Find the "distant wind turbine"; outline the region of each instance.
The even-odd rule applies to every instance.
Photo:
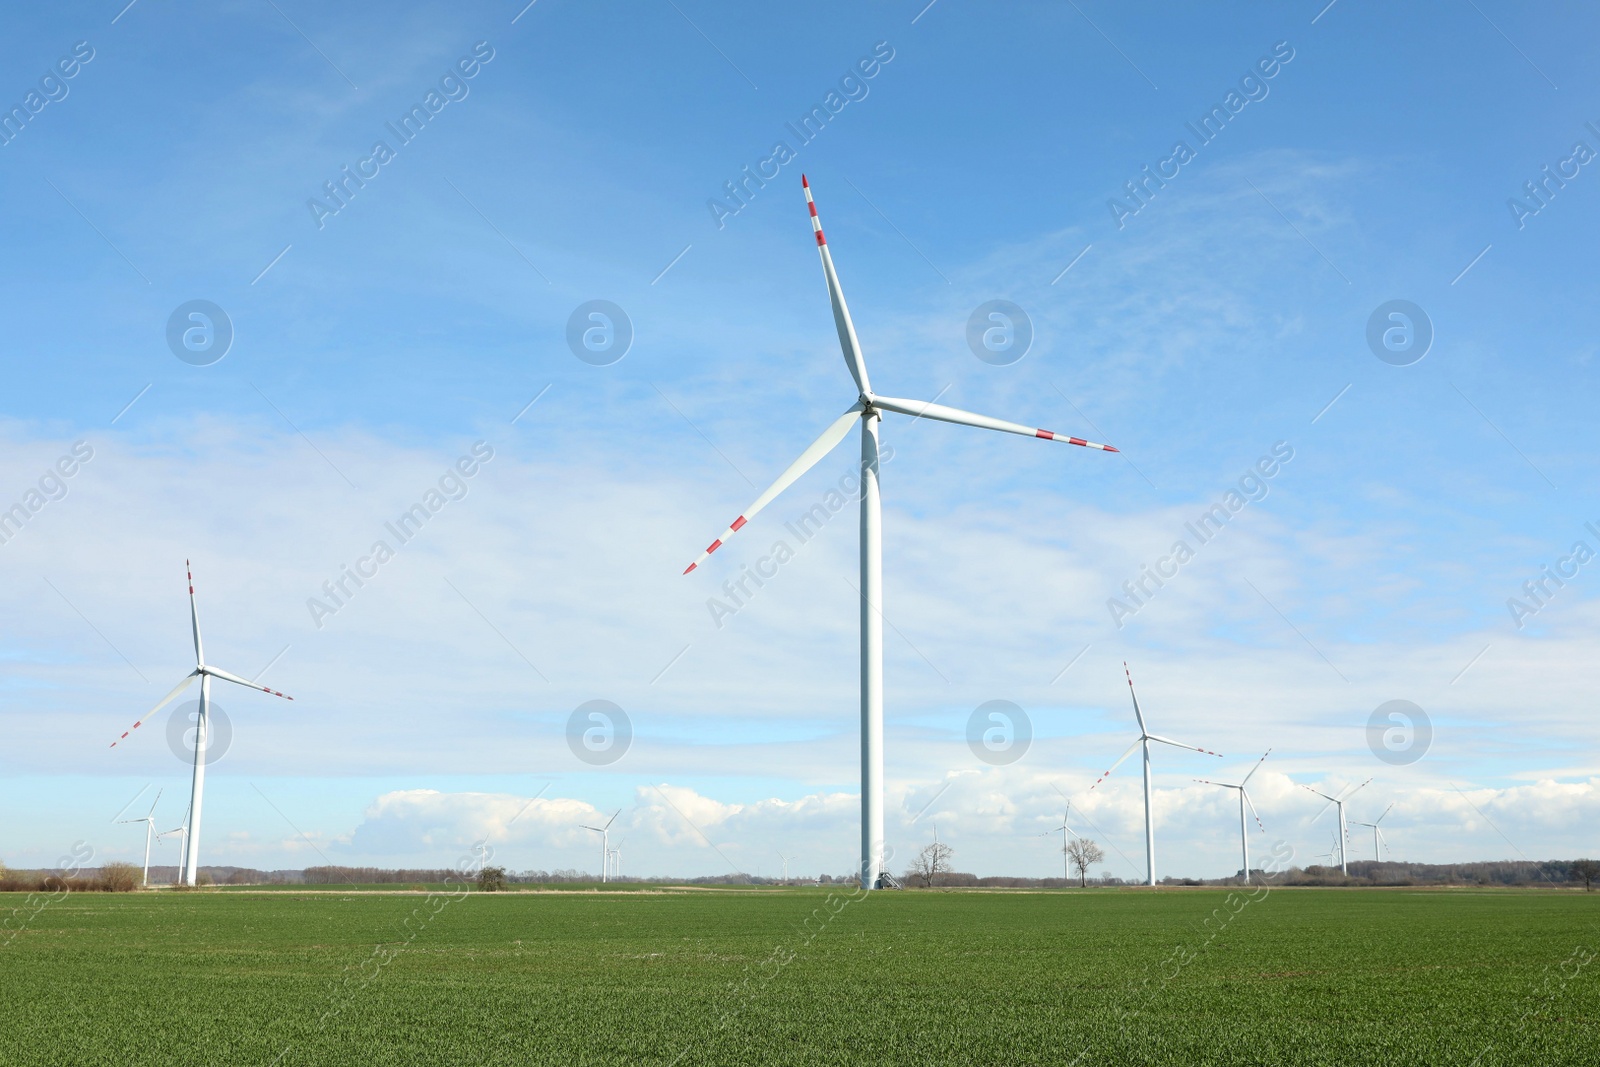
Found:
[[[1356,825],[1370,827],[1374,832],[1374,855],[1375,861],[1381,860],[1380,848],[1387,847],[1386,839],[1382,835],[1380,825],[1383,820],[1392,810],[1394,805],[1392,804],[1373,822],[1357,822]]]
[[[1067,851],[1071,833],[1069,824],[1070,812],[1070,800],[1064,813],[1062,825],[1047,830],[1036,836],[1049,836],[1058,832],[1062,833],[1062,842],[1061,851],[1063,856],[1064,870],[1064,881],[1070,881],[1070,858]]]
[[[112,743],[114,747],[179,696],[198,678],[201,686],[196,728],[190,809],[181,884],[193,886],[197,875],[210,696],[210,682],[213,677],[290,700],[294,698],[218,668],[205,664],[195,598],[192,572],[186,559],[196,664],[193,671],[144,716]]]
[[[1322,797],[1337,808],[1338,825],[1337,830],[1337,838],[1339,846],[1339,863],[1342,873],[1347,875],[1347,853],[1348,829],[1344,806],[1348,799],[1375,779],[1370,778],[1335,798],[1312,787],[1297,783],[1306,790]]]
[[[1244,884],[1249,884],[1249,876],[1250,868],[1246,814],[1246,805],[1264,833],[1264,827],[1252,801],[1248,798],[1247,785],[1250,778],[1261,767],[1271,750],[1269,749],[1238,785],[1205,780],[1195,779],[1202,784],[1208,784],[1238,791],[1239,797],[1239,814],[1243,860]]]
[[[859,558],[861,835],[860,885],[867,890],[894,886],[893,876],[885,878],[883,803],[882,533],[879,448],[879,423],[886,412],[1115,452],[1115,448],[1078,438],[932,403],[879,396],[871,389],[864,357],[820,223],[807,178],[801,176],[840,345],[859,398],[822,433],[683,573],[691,572],[842,441],[857,422],[861,429]]]
[[[584,825],[583,828],[600,834],[602,845],[602,884],[609,880],[607,876],[611,859],[611,852],[608,842],[609,829],[620,813],[620,809],[601,827],[596,827]]]
[[[152,839],[154,834],[154,825],[153,812],[163,790],[159,790],[146,816],[137,819],[119,820],[119,824],[144,823],[146,827],[146,841],[144,854],[142,886],[148,886],[148,871]]]
[[[1219,753],[1149,733],[1138,702],[1126,661],[1124,665],[1134,709],[1140,730],[1140,735],[1124,753],[1091,787],[1091,791],[1137,750],[1142,750],[1144,802],[1147,851],[1147,885],[1156,886],[1152,796],[1152,775],[1149,743],[1153,741],[1174,747],[1220,757]]]
[[[180,858],[180,874],[181,872],[181,860],[187,847],[188,835],[188,813],[186,812],[182,823],[173,829],[156,834],[157,840],[174,835],[179,836]]]

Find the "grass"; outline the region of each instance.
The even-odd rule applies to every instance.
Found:
[[[72,894],[42,908],[9,943],[0,932],[0,1063],[9,1064],[671,1064],[856,1063],[899,1064],[1595,1064],[1600,1052],[1600,895],[1567,892],[1276,890],[1255,900],[1217,890],[879,893],[853,903],[819,888],[757,891],[472,894],[460,899],[358,892]],[[24,901],[0,896],[0,918]]]

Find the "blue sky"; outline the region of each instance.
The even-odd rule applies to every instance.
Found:
[[[1600,526],[1592,436],[1597,315],[1590,284],[1599,175],[1573,148],[1600,149],[1600,87],[1581,47],[1597,26],[1580,5],[1242,3],[1204,11],[1095,3],[874,3],[760,12],[709,3],[319,6],[287,1],[173,6],[139,0],[6,13],[0,102],[29,114],[0,149],[7,323],[0,506],[11,507],[81,440],[94,455],[2,545],[0,860],[42,866],[87,839],[104,859],[132,856],[138,836],[110,821],[133,796],[181,820],[188,774],[159,735],[105,747],[188,669],[182,561],[193,558],[211,659],[298,698],[218,692],[236,733],[208,780],[205,863],[445,864],[486,834],[513,868],[595,866],[583,819],[619,807],[633,873],[774,869],[781,849],[809,873],[850,869],[855,843],[855,519],[845,511],[719,628],[706,603],[854,466],[846,444],[693,576],[679,572],[854,396],[835,341],[798,179],[808,173],[877,388],[1118,444],[1122,458],[892,417],[884,426],[890,843],[911,849],[937,826],[970,870],[1047,874],[1057,861],[1041,831],[1073,796],[1127,878],[1142,868],[1135,774],[1086,790],[1132,737],[1121,663],[1129,660],[1157,728],[1228,755],[1157,758],[1163,873],[1224,874],[1235,868],[1228,800],[1193,784],[1275,750],[1258,800],[1269,831],[1307,857],[1326,850],[1327,818],[1294,783],[1367,786],[1399,857],[1432,860],[1578,855],[1597,809],[1592,649],[1600,617],[1591,563],[1535,605],[1522,591]],[[337,614],[317,620],[307,605],[479,441],[494,457]],[[1108,606],[1275,445],[1293,452],[1219,536],[1127,618]],[[589,699],[615,700],[633,719],[634,747],[614,765],[586,767],[563,740],[568,714]],[[1025,708],[1037,736],[1026,756],[995,768],[967,750],[966,720],[992,698]],[[591,299],[622,306],[636,335],[624,359],[595,367],[567,347],[568,317]],[[996,367],[967,348],[968,315],[997,298],[1024,308],[1035,338],[1019,362]],[[1367,718],[1393,698],[1421,705],[1435,733],[1421,760],[1388,765],[1367,748]],[[168,348],[167,319],[192,299],[220,305],[235,334],[224,359],[195,367]],[[1392,366],[1368,347],[1368,318],[1394,299],[1420,306],[1434,337],[1419,362]],[[732,216],[724,187],[783,140],[794,156]],[[338,206],[323,189],[382,139],[394,155]],[[1182,139],[1193,156],[1136,203],[1124,187],[1171,157]],[[406,144],[388,129],[433,90],[439,110]],[[838,113],[806,144],[787,128],[833,93]],[[1220,105],[1228,121],[1204,144],[1189,127]]]

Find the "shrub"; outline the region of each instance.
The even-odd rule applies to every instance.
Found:
[[[130,892],[140,887],[143,881],[143,875],[140,867],[127,862],[111,862],[102,866],[98,887],[111,892]]]
[[[502,891],[506,885],[506,871],[504,867],[486,866],[479,873],[477,880],[478,890],[486,892]]]

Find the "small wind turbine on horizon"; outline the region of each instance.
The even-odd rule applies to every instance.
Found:
[[[119,824],[144,823],[146,827],[146,842],[144,852],[142,886],[148,886],[148,874],[151,846],[154,833],[154,825],[153,812],[163,790],[159,790],[146,816],[137,819],[119,820]]]
[[[1070,815],[1070,800],[1065,810],[1062,824],[1058,827],[1047,830],[1036,836],[1050,836],[1058,832],[1062,833],[1062,840],[1061,851],[1063,856],[1064,872],[1064,881],[1070,882],[1070,858],[1068,854],[1068,846],[1071,835],[1069,823]]]
[[[1237,790],[1239,794],[1239,813],[1243,860],[1243,882],[1248,885],[1250,868],[1246,814],[1246,805],[1264,833],[1264,828],[1259,815],[1248,795],[1247,784],[1250,778],[1259,769],[1270,754],[1271,748],[1257,762],[1238,785],[1207,780],[1195,779],[1199,783]]]
[[[1347,862],[1348,829],[1344,806],[1348,799],[1375,779],[1370,778],[1336,797],[1309,786],[1299,783],[1300,787],[1326,799],[1328,803],[1337,807],[1338,824],[1336,834],[1339,847],[1339,865],[1342,873],[1348,875]],[[1322,812],[1328,809],[1326,804],[1313,819],[1319,818]]]
[[[1152,796],[1152,774],[1149,744],[1153,741],[1174,747],[1220,757],[1219,753],[1149,733],[1138,702],[1126,661],[1124,665],[1134,710],[1141,734],[1114,764],[1089,788],[1091,792],[1119,766],[1137,750],[1142,748],[1143,782],[1147,855],[1147,885],[1156,886]]]
[[[854,424],[861,427],[859,560],[860,576],[860,609],[861,887],[868,890],[881,888],[884,862],[883,796],[882,531],[879,451],[879,425],[884,411],[1113,452],[1117,448],[932,403],[879,396],[871,389],[863,354],[817,214],[808,179],[801,177],[842,352],[859,398],[840,416],[683,572],[690,573],[845,438]]]
[[[1382,859],[1380,849],[1387,846],[1386,840],[1382,835],[1380,825],[1383,820],[1392,810],[1395,805],[1391,804],[1374,822],[1357,822],[1356,825],[1368,827],[1374,831],[1374,856],[1376,862]]]
[[[111,744],[113,748],[179,696],[198,678],[201,686],[196,726],[191,797],[180,880],[181,884],[193,886],[197,875],[210,696],[210,682],[213,677],[289,700],[294,698],[205,663],[191,568],[186,559],[193,636],[196,659],[196,667],[153,708]]]
[[[178,835],[180,839],[180,865],[178,869],[181,876],[181,868],[182,857],[187,844],[188,836],[188,812],[186,811],[182,823],[173,829],[156,834],[156,839],[161,840],[168,836]]]
[[[1325,859],[1330,866],[1338,852],[1338,838],[1336,833],[1330,834],[1330,847],[1327,853],[1319,855],[1318,858]]]
[[[609,847],[609,829],[620,813],[620,808],[602,827],[596,827],[584,825],[583,828],[600,834],[602,846],[602,861],[601,880],[604,884],[609,880],[607,876],[610,866],[612,853]],[[618,861],[620,867],[620,856]]]

